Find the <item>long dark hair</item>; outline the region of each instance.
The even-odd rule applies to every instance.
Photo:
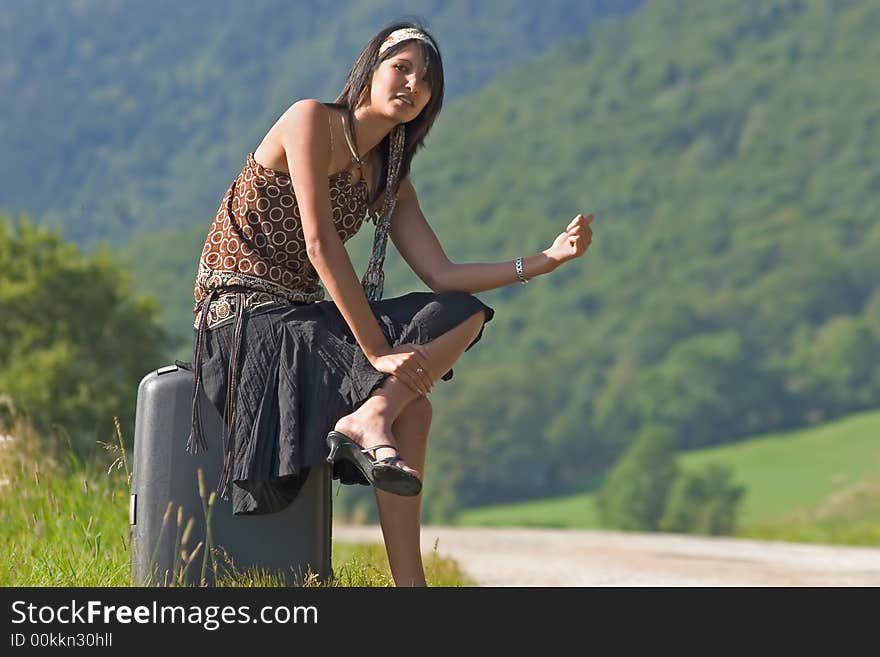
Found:
[[[343,88],[335,102],[327,104],[347,111],[350,125],[354,129],[353,112],[369,95],[373,74],[382,62],[396,54],[411,42],[417,44],[426,63],[426,80],[431,90],[431,99],[416,118],[406,123],[406,138],[397,186],[409,174],[411,163],[416,152],[424,146],[424,141],[442,107],[444,91],[443,65],[435,39],[419,21],[402,20],[386,25],[366,44],[350,71]],[[371,204],[382,195],[386,184],[390,142],[390,134],[385,136],[377,147],[382,159],[382,167],[373,180]],[[424,33],[431,41],[437,50],[420,40],[404,40],[378,55],[379,48],[388,35],[400,28],[414,28]]]

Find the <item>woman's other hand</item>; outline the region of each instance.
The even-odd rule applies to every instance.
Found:
[[[590,225],[593,219],[593,213],[585,217],[581,214],[577,214],[565,230],[554,241],[551,247],[543,252],[558,266],[569,260],[582,256],[589,247],[592,241],[592,229]]]
[[[434,377],[428,365],[428,352],[424,346],[414,343],[404,343],[376,356],[369,357],[370,362],[376,370],[395,376],[418,394],[427,396],[433,388],[434,382]]]

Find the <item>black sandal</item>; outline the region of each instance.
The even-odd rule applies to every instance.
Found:
[[[347,460],[354,464],[371,484],[379,489],[403,496],[415,496],[421,492],[422,483],[419,478],[395,465],[399,461],[404,461],[395,446],[385,444],[363,449],[354,440],[342,433],[334,430],[329,432],[326,441],[331,450],[326,461],[331,464],[341,459]],[[381,448],[390,448],[395,450],[398,454],[378,460],[370,458],[367,454]]]

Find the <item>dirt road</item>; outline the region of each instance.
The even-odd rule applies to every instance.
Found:
[[[849,547],[668,534],[652,534],[583,530],[507,529],[427,526],[422,528],[422,546],[424,554],[432,551],[436,542],[439,555],[454,559],[471,578],[483,586],[880,586],[880,548]],[[333,528],[333,540],[352,542],[382,542],[381,532],[377,526],[358,527],[338,525]]]

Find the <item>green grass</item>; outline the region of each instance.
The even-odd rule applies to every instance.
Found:
[[[710,461],[719,461],[733,468],[736,480],[748,488],[741,510],[741,522],[746,526],[766,523],[787,515],[818,508],[836,494],[867,482],[880,481],[880,411],[849,415],[842,419],[805,430],[783,434],[770,434],[743,442],[684,454],[681,461],[684,468],[698,468]]]
[[[70,450],[53,449],[37,437],[27,424],[20,422],[10,431],[14,439],[0,442],[0,586],[130,586],[130,535],[128,521],[129,469],[121,448],[113,445],[107,446],[109,454],[101,454],[86,464],[78,460]],[[359,587],[393,586],[384,547],[377,544],[348,544],[334,543],[331,556],[333,576],[324,584],[314,579],[303,582],[305,586]],[[440,557],[436,552],[425,555],[424,564],[429,586],[475,586],[465,578],[454,561]],[[252,570],[219,577],[217,586],[280,586],[284,583],[274,574]],[[193,560],[193,567],[202,562],[199,558]]]
[[[579,494],[565,497],[544,499],[516,504],[491,506],[472,509],[461,512],[456,519],[456,524],[478,526],[508,526],[531,527],[572,528],[599,528],[599,522],[592,494]]]
[[[684,469],[697,469],[713,461],[731,466],[736,481],[747,489],[740,511],[738,535],[785,540],[880,545],[880,410],[852,415],[812,428],[781,434],[768,434],[734,444],[692,451],[681,455],[680,463]],[[577,495],[518,504],[479,508],[462,512],[456,522],[460,525],[601,528],[591,492]]]

